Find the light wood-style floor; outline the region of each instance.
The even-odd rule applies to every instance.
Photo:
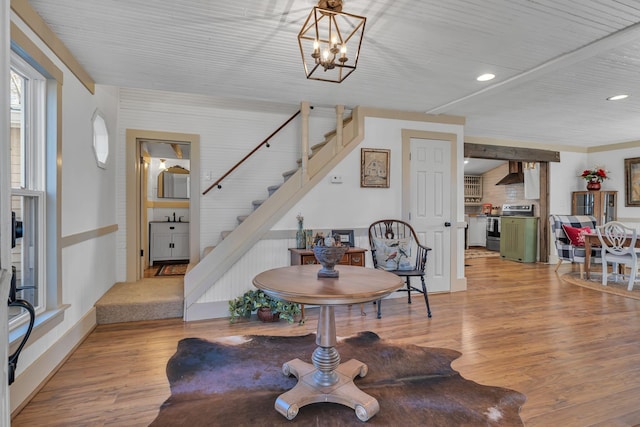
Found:
[[[149,267],[144,270],[143,275],[144,278],[160,278],[163,276],[155,276],[158,271],[161,265],[159,264],[155,264],[157,265],[151,266]]]
[[[366,305],[367,317],[360,316],[359,307],[336,309],[338,334],[344,336],[365,330],[374,331],[386,340],[459,350],[463,355],[452,364],[464,377],[482,384],[506,387],[524,393],[528,398],[520,414],[527,427],[570,426],[632,426],[640,423],[640,301],[607,294],[563,283],[550,265],[517,263],[496,258],[467,259],[468,292],[431,295],[432,319],[427,319],[423,302],[418,295],[411,306],[402,298],[383,303],[383,319],[376,319],[373,306]],[[175,351],[178,340],[187,337],[211,338],[245,334],[300,335],[316,330],[317,309],[308,309],[306,325],[264,324],[257,321],[232,325],[225,319],[187,323],[177,320],[168,320],[99,326],[13,421],[13,426],[146,426],[156,417],[160,405],[170,394],[165,372],[166,362]],[[565,265],[558,272],[569,272],[572,266]]]
[[[144,270],[143,275],[144,278],[149,278],[158,277],[156,274],[159,268],[159,266],[152,266],[154,267],[150,267]]]

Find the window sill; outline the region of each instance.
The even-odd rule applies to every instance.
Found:
[[[26,345],[37,340],[52,330],[64,320],[64,311],[71,306],[67,304],[51,310],[48,310],[36,316],[33,329]],[[9,332],[9,353],[12,354],[17,348],[22,339],[26,333],[28,328],[28,322],[14,329]]]

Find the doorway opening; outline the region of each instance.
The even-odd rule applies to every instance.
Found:
[[[189,214],[190,198],[190,143],[177,141],[139,140],[141,155],[140,159],[141,185],[141,246],[143,255],[143,278],[163,277],[169,275],[176,276],[184,273],[189,260],[189,236],[190,218]]]
[[[539,164],[539,203],[537,216],[541,218],[538,235],[539,243],[539,262],[548,262],[549,258],[549,225],[547,219],[549,215],[549,162],[560,162],[560,153],[555,151],[518,147],[513,147],[497,146],[464,142],[464,158],[470,158],[489,159],[496,160],[518,162],[535,162]]]
[[[199,262],[200,186],[199,136],[191,134],[179,134],[166,132],[135,130],[127,130],[127,173],[126,198],[127,204],[126,235],[127,249],[126,247],[127,282],[139,281],[146,276],[148,268],[157,263],[195,263]]]

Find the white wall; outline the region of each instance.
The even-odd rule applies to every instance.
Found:
[[[62,200],[64,212],[62,219],[62,237],[115,223],[115,143],[117,124],[117,89],[113,87],[97,85],[94,96],[75,78],[69,80],[66,75],[63,87],[63,140],[62,155],[63,159],[62,170]],[[108,128],[110,150],[105,169],[98,168],[93,149],[93,134],[91,118],[97,107],[102,113]]]
[[[588,161],[586,167],[590,168],[596,165],[601,166],[609,172],[610,179],[605,180],[602,184],[601,190],[618,191],[618,196],[617,217],[622,222],[634,227],[640,227],[640,207],[632,206],[626,206],[625,171],[624,160],[628,158],[640,157],[640,146],[629,148],[588,154]],[[586,185],[582,179],[582,190]]]
[[[574,152],[562,151],[560,155],[561,162],[550,162],[549,173],[550,190],[549,195],[549,210],[550,214],[563,215],[571,215],[571,193],[574,191],[583,191],[586,187],[586,183],[582,179],[578,177],[587,166],[587,154]],[[553,250],[550,252],[555,255],[555,246],[552,246]]]
[[[402,129],[456,133],[462,138],[462,127],[435,123],[373,118],[365,118],[365,139],[343,161],[332,170],[322,182],[314,188],[284,216],[273,228],[274,230],[293,229],[297,227],[296,214],[301,213],[305,219],[305,228],[325,230],[348,228],[368,228],[371,223],[382,218],[402,218],[402,142],[401,133]],[[390,163],[391,167],[390,188],[360,188],[360,152],[361,148],[391,149]],[[330,177],[334,175],[340,175],[344,179],[342,184],[330,183]]]
[[[305,228],[325,232],[331,229],[348,229],[367,228],[373,222],[382,218],[402,218],[402,129],[407,129],[451,133],[458,134],[458,148],[459,164],[462,165],[463,130],[462,126],[423,122],[374,118],[365,118],[365,136],[363,141],[313,189],[272,227],[272,230],[289,230],[293,233],[297,226],[297,214],[303,214]],[[251,288],[253,277],[264,270],[289,265],[289,255],[288,248],[296,246],[293,239],[265,239],[244,256],[209,290],[199,299],[197,303],[208,303],[231,299]],[[391,169],[390,188],[360,188],[360,151],[362,147],[371,148],[385,148],[391,150],[390,165]],[[462,205],[462,196],[459,205],[451,211],[453,219],[463,216]],[[451,277],[451,281],[460,280],[464,274],[462,267]],[[330,177],[334,175],[340,175],[344,181],[340,184],[330,183]],[[369,248],[368,240],[361,236],[357,242],[360,247]],[[373,266],[369,254],[365,257],[367,266]],[[450,287],[445,289],[430,289],[430,291],[449,291]],[[460,252],[458,259],[463,261],[463,254]],[[460,184],[458,192],[463,190]]]
[[[596,166],[602,167],[608,171],[609,178],[602,183],[601,191],[617,191],[617,219],[630,226],[640,228],[640,207],[625,206],[625,173],[624,162],[626,158],[640,157],[640,146],[606,151],[601,151],[585,153],[561,151],[561,163],[550,163],[550,213],[567,215],[571,214],[571,192],[576,191],[586,191],[586,181],[579,177],[583,170],[592,168]],[[550,263],[554,264],[557,260],[556,250],[551,237],[550,239]]]
[[[373,221],[383,218],[401,217],[402,161],[401,155],[402,151],[401,124],[405,124],[407,128],[425,130],[425,123],[403,122],[381,119],[365,118],[365,138],[349,155],[327,175],[324,180],[303,197],[272,229],[277,230],[295,229],[297,225],[296,215],[300,212],[304,218],[304,228],[313,230],[326,231],[333,229],[348,229],[368,227]],[[389,188],[360,188],[361,147],[391,149],[390,166],[391,171]],[[330,179],[334,174],[342,177],[343,182],[339,184],[331,183]]]
[[[583,180],[578,177],[587,165],[587,154],[574,152],[561,151],[560,156],[561,162],[549,162],[549,180],[550,184],[549,195],[549,210],[550,214],[561,215],[571,215],[572,201],[571,193],[574,191],[580,191],[584,189],[586,185]],[[549,227],[549,264],[555,265],[558,260],[555,244],[555,239]],[[548,218],[541,218],[540,220],[548,221]]]
[[[300,106],[287,106],[257,102],[232,102],[207,96],[132,89],[121,89],[117,149],[118,168],[117,179],[118,220],[119,228],[117,243],[118,280],[124,280],[126,263],[125,190],[125,134],[127,129],[135,129],[196,134],[200,135],[201,193],[266,138],[298,110]],[[300,156],[301,116],[295,119],[270,141],[271,148],[262,147],[254,156],[222,182],[222,189],[213,189],[206,196],[201,196],[200,253],[208,246],[215,246],[220,240],[220,232],[233,229],[238,225],[236,216],[249,214],[253,208],[251,201],[264,199],[268,197],[267,187],[283,182],[282,173],[297,167],[296,161]],[[323,142],[325,133],[335,129],[335,110],[315,107],[310,113],[310,146]]]
[[[579,177],[583,170],[592,168],[596,166],[606,169],[610,178],[602,182],[601,190],[618,192],[617,216],[624,221],[631,222],[640,222],[640,207],[625,207],[625,175],[624,160],[627,158],[640,157],[640,146],[606,151],[600,151],[588,153],[582,153],[566,151],[561,151],[561,163],[550,163],[550,181],[551,185],[550,198],[550,214],[571,214],[571,192],[576,191],[586,191],[586,181]]]
[[[64,74],[62,90],[62,190],[58,197],[61,204],[61,233],[63,238],[97,230],[115,224],[115,169],[114,156],[117,115],[117,89],[96,85],[95,95],[91,94],[31,30],[13,14],[12,20]],[[91,315],[95,303],[115,282],[115,234],[109,234],[63,247],[59,264],[62,276],[60,304],[66,306],[61,321],[48,330],[37,327],[20,357],[16,381],[10,388],[12,412],[43,381],[51,371],[83,337],[86,327],[83,322],[91,322]],[[110,137],[110,153],[106,169],[98,168],[93,149],[93,134],[91,118],[96,108],[100,109],[105,119]],[[56,286],[55,276],[46,278],[52,286]]]

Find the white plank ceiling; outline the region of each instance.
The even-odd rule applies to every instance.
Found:
[[[296,36],[316,1],[310,0],[152,0],[29,0],[32,5],[98,84],[208,95],[224,99],[291,104],[294,109],[304,100],[320,106],[366,106],[466,116],[466,135],[585,147],[640,140],[640,0],[411,0],[385,1],[345,0],[343,11],[368,17],[357,71],[340,84],[305,79]],[[486,71],[497,75],[493,81],[481,83],[474,79]],[[631,95],[624,101],[610,102],[606,97],[622,93]]]

